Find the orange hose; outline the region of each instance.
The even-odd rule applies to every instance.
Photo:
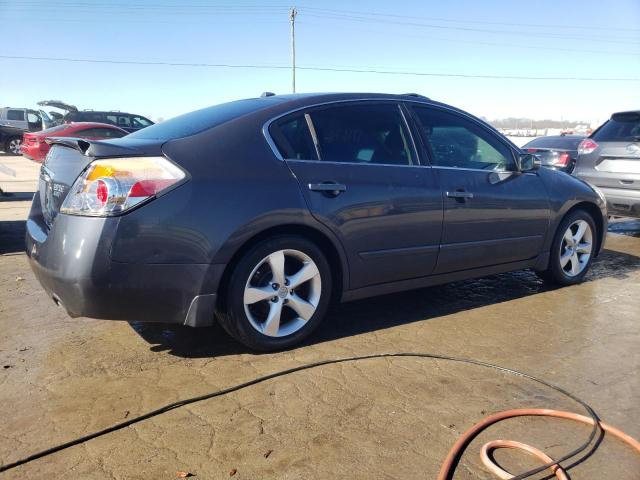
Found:
[[[543,416],[568,419],[591,425],[594,423],[592,418],[570,412],[547,409],[516,409],[500,412],[485,418],[466,431],[457,441],[447,455],[438,475],[438,480],[449,480],[456,460],[473,438],[490,425],[505,419],[521,416]],[[484,445],[481,450],[481,460],[486,467],[500,479],[509,479],[515,477],[501,468],[493,461],[489,455],[492,450],[499,448],[511,448],[526,451],[545,463],[550,463],[555,461],[537,448],[519,442],[504,440],[497,440]],[[601,429],[628,444],[640,454],[640,442],[627,434],[603,422],[598,422]],[[558,465],[554,465],[550,468],[558,480],[564,480],[568,478],[562,468]]]

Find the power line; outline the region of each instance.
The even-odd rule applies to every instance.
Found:
[[[540,37],[549,38],[566,39],[610,43],[617,43],[628,44],[637,42],[619,37],[611,37],[596,39],[586,36],[557,34],[553,33],[510,31],[468,27],[456,26],[447,26],[408,21],[403,21],[373,18],[351,15],[316,13],[306,13],[307,16],[323,19],[329,19],[369,23],[389,24],[409,26],[422,28],[461,31],[479,33],[487,33],[503,35],[515,35],[522,36],[523,34]]]
[[[514,48],[551,51],[556,52],[569,52],[595,54],[616,55],[624,55],[640,57],[640,52],[631,52],[596,50],[575,49],[560,47],[549,47],[533,45],[526,45],[508,42],[493,42],[469,40],[464,40],[457,38],[443,38],[403,32],[385,32],[378,30],[373,30],[366,28],[351,27],[350,32],[355,30],[378,35],[384,35],[385,37],[394,36],[423,39],[432,41],[451,42],[478,45],[498,46],[504,48]],[[302,25],[326,28],[326,24],[306,21],[297,22]]]
[[[587,26],[573,25],[520,23],[508,22],[502,22],[475,20],[464,20],[439,17],[429,17],[413,15],[406,15],[378,12],[371,12],[351,10],[330,9],[317,7],[303,6],[301,10],[309,10],[323,12],[342,14],[352,14],[372,16],[410,19],[415,20],[420,20],[439,21],[451,23],[465,23],[510,26],[523,26],[539,28],[561,28],[582,29],[589,30],[624,31],[640,33],[640,29],[621,28],[612,26],[612,27],[592,25]]]
[[[549,81],[578,81],[631,82],[640,82],[640,78],[609,78],[587,77],[533,76],[478,74],[463,74],[451,73],[404,71],[396,70],[347,68],[324,66],[296,66],[297,70],[332,72],[414,76],[443,77],[486,79],[532,80]],[[144,61],[102,59],[84,59],[61,57],[19,56],[0,55],[0,58],[9,59],[85,63],[114,64],[189,67],[230,68],[243,69],[275,69],[279,70],[290,69],[289,65],[228,64],[224,63],[197,63],[175,62]]]

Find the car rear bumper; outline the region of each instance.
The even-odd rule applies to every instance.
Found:
[[[37,193],[34,198],[34,205],[26,226],[26,250],[33,271],[46,292],[73,317],[82,316],[103,319],[182,324],[193,326],[205,326],[212,325],[218,283],[225,265],[191,264],[147,264],[114,262],[110,257],[111,246],[117,234],[119,219],[115,217],[107,218],[94,218],[58,214],[50,230],[41,222],[42,216],[38,215],[40,198]]]
[[[640,217],[640,190],[622,189],[600,187],[606,198],[607,202],[607,207],[609,215],[622,216]]]
[[[31,160],[42,163],[46,155],[46,153],[40,150],[40,147],[35,145],[30,145],[23,142],[20,149],[23,156],[25,156]]]

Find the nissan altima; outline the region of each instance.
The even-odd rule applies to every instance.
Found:
[[[230,335],[253,350],[278,350],[298,343],[319,325],[331,302],[346,301],[520,269],[533,269],[545,280],[565,286],[581,282],[603,246],[607,224],[606,203],[597,188],[561,172],[539,168],[539,159],[522,151],[486,123],[461,110],[418,95],[356,94],[267,95],[205,108],[146,128],[120,139],[101,141],[67,138],[51,139],[52,145],[43,167],[27,224],[26,247],[33,270],[47,294],[72,316],[208,326],[218,321]]]

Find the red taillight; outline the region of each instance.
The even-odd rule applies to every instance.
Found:
[[[129,197],[146,197],[154,195],[162,190],[176,182],[172,179],[160,179],[158,180],[142,180],[135,183],[131,188],[129,193]]]
[[[98,180],[96,190],[96,197],[100,207],[106,205],[108,199],[109,193],[109,189],[106,183],[102,180]]]
[[[564,167],[568,165],[570,158],[570,156],[568,152],[562,152],[554,163],[555,165]]]
[[[598,144],[590,138],[586,138],[579,144],[578,149],[578,153],[581,154],[589,154],[596,150],[598,148]]]

